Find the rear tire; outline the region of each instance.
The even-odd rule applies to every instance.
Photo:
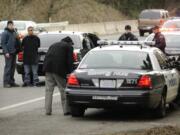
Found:
[[[72,117],[83,117],[85,112],[85,109],[81,107],[71,106],[71,111]]]
[[[162,94],[161,99],[159,106],[155,109],[155,116],[158,118],[162,118],[166,116],[166,94]]]
[[[140,30],[139,29],[139,34],[140,36],[144,36],[144,31]]]

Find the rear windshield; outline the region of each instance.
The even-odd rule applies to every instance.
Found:
[[[57,42],[59,42],[64,38],[68,36],[72,38],[70,39],[72,39],[74,44],[73,47],[76,49],[80,49],[81,45],[82,44],[80,39],[79,36],[75,35],[61,34],[41,34],[43,35],[39,35],[39,36],[41,43],[41,47],[45,48],[49,48],[51,45]]]
[[[149,55],[145,52],[124,51],[123,51],[93,51],[95,52],[90,52],[85,58],[80,65],[79,68],[83,69],[87,69],[106,68],[112,68],[129,69],[146,70],[152,70],[152,67]]]
[[[23,31],[21,30],[26,30],[26,23],[24,22],[15,22],[14,20],[14,25],[16,29],[17,27],[17,30]],[[7,24],[6,20],[5,22],[0,22],[0,30],[4,30],[7,25]]]
[[[166,28],[180,28],[180,21],[168,21],[170,22],[165,22],[163,26],[161,27]]]
[[[170,47],[168,48],[175,47],[180,48],[180,36],[179,35],[171,34],[164,34],[166,43],[166,47]],[[150,35],[147,39],[147,41],[152,41],[154,37],[154,34]]]
[[[145,11],[141,13],[139,17],[139,18],[146,19],[158,19],[162,16],[160,16],[160,12],[154,11]]]

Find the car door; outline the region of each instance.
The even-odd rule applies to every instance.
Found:
[[[160,72],[164,75],[167,87],[167,102],[171,101],[175,96],[176,98],[177,92],[177,86],[178,88],[177,81],[177,77],[176,73],[177,73],[175,69],[170,68],[170,67],[166,60],[166,56],[164,56],[164,54],[159,50],[160,51],[155,51],[155,55],[160,66]]]
[[[169,63],[168,60],[167,56],[161,51],[159,51],[159,53],[163,60],[164,59],[166,63],[167,66],[168,64],[168,68],[170,71],[170,73],[171,79],[167,81],[170,81],[168,82],[172,90],[172,98],[175,98],[177,96],[179,87],[179,73],[176,68],[172,68]]]

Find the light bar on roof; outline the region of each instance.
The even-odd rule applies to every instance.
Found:
[[[110,40],[99,40],[97,43],[100,45],[153,45],[151,46],[155,45],[155,42],[153,41],[124,41]]]

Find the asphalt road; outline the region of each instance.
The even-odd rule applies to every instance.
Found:
[[[163,119],[155,119],[152,117],[150,112],[141,110],[137,108],[129,109],[113,110],[109,111],[109,110],[88,109],[86,112],[85,117],[81,118],[73,118],[70,116],[62,116],[62,108],[60,104],[60,97],[57,88],[55,90],[53,104],[53,112],[52,116],[46,116],[44,113],[44,98],[45,86],[41,87],[21,88],[23,87],[6,89],[2,87],[2,81],[4,61],[3,56],[0,56],[0,135],[91,135],[104,134],[113,133],[130,130],[136,130],[154,127],[156,126],[173,125],[180,125],[180,111],[178,106],[174,111],[168,110],[168,116]],[[102,36],[102,38],[107,39],[116,39],[120,36],[118,35]],[[21,76],[16,74],[15,77],[17,83],[22,85]],[[41,81],[45,80],[42,76]],[[144,38],[140,38],[140,40],[144,40]]]

